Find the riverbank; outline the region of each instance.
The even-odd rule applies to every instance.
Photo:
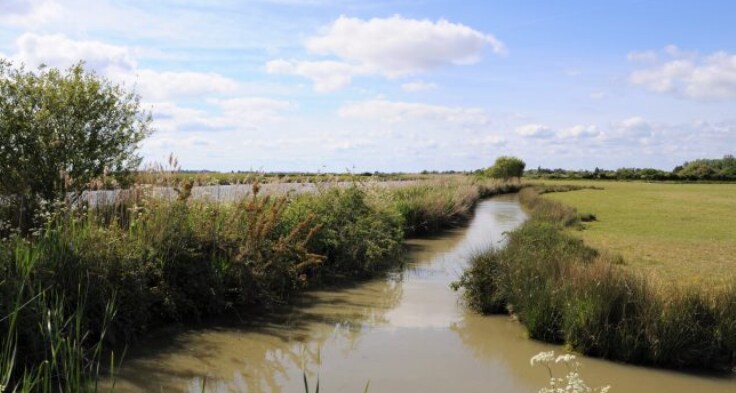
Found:
[[[508,235],[508,245],[503,249],[493,249],[476,255],[458,285],[464,287],[468,304],[476,310],[486,313],[511,313],[526,327],[531,338],[554,343],[564,343],[573,350],[588,355],[630,363],[672,368],[688,368],[730,370],[736,365],[736,287],[697,290],[665,284],[650,277],[621,268],[621,257],[592,248],[563,230],[580,224],[582,217],[577,211],[558,202],[543,198],[533,188],[521,191],[521,200],[530,213],[530,220]]]
[[[352,280],[370,277],[402,263],[402,241],[407,233],[428,233],[467,220],[480,197],[519,190],[519,185],[477,182],[464,177],[457,178],[396,189],[367,189],[356,186],[325,188],[318,192],[289,196],[260,196],[256,184],[250,197],[231,203],[214,204],[190,199],[191,194],[183,187],[175,200],[133,199],[110,206],[98,206],[86,210],[54,209],[44,217],[45,223],[31,238],[14,235],[0,243],[0,315],[4,316],[0,368],[3,384],[36,391],[42,384],[79,389],[97,376],[103,343],[118,346],[134,341],[152,328],[172,323],[187,324],[238,310],[247,317],[247,310],[292,302],[303,290],[331,280]],[[49,350],[60,343],[61,352]]]

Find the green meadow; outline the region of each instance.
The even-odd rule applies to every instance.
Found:
[[[583,223],[584,231],[570,230],[574,235],[582,238],[588,246],[622,256],[628,268],[646,272],[662,279],[687,284],[722,282],[733,277],[736,271],[736,184],[686,184],[631,182],[581,181],[566,181],[563,183],[597,187],[603,189],[584,189],[572,192],[546,194],[545,197],[575,208],[582,214],[593,214],[596,220]]]

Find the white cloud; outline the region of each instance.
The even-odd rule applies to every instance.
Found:
[[[110,69],[107,74],[113,79],[135,87],[138,93],[148,100],[161,100],[188,97],[196,97],[208,94],[215,94],[234,93],[238,88],[238,82],[216,73],[184,72],[158,71],[148,69],[134,70],[128,70]]]
[[[557,136],[561,138],[586,138],[599,136],[601,133],[597,126],[593,125],[578,125],[562,130],[557,133]]]
[[[297,106],[291,102],[259,97],[242,97],[229,99],[209,99],[209,103],[219,109],[219,114],[205,110],[182,107],[172,102],[157,102],[144,105],[152,108],[156,128],[166,133],[189,132],[223,131],[228,130],[253,131],[264,125],[284,120],[283,112],[292,110]]]
[[[471,142],[472,145],[489,146],[503,146],[507,144],[507,139],[501,136],[490,134],[492,135],[487,135],[481,138],[475,139]]]
[[[223,117],[214,116],[208,112],[203,110],[183,107],[179,106],[172,102],[154,102],[143,106],[150,108],[152,112],[154,120],[154,125],[157,130],[157,134],[176,134],[180,132],[201,132],[226,130],[231,128],[235,125],[230,120]]]
[[[424,92],[434,90],[437,88],[437,84],[420,81],[413,81],[415,82],[410,82],[402,84],[401,87],[404,91],[409,92]]]
[[[17,52],[13,57],[17,60],[32,66],[43,64],[56,67],[67,67],[82,60],[86,62],[87,66],[98,71],[104,71],[112,67],[124,70],[132,70],[136,64],[129,49],[126,47],[106,44],[98,41],[83,40],[77,41],[60,34],[48,35],[40,35],[32,33],[25,33],[16,40]]]
[[[308,40],[306,46],[313,53],[335,55],[347,61],[371,66],[389,75],[402,75],[430,69],[449,64],[473,64],[479,61],[483,46],[490,45],[496,53],[505,53],[504,45],[493,36],[479,32],[461,24],[457,24],[442,20],[437,21],[406,19],[396,15],[388,18],[375,18],[367,21],[356,18],[341,16],[327,28],[325,34]]]
[[[186,97],[196,97],[208,94],[216,94],[235,93],[239,86],[236,81],[216,73],[158,71],[138,68],[136,58],[137,54],[147,55],[148,51],[89,40],[74,40],[60,34],[48,35],[40,35],[32,33],[22,34],[16,41],[17,51],[11,58],[33,67],[43,64],[54,67],[64,68],[83,60],[86,68],[92,69],[108,77],[114,81],[132,86],[147,100],[158,101]]]
[[[61,12],[61,6],[52,0],[2,0],[0,3],[0,22],[4,22],[13,25],[28,27],[34,27],[45,23],[60,16]]]
[[[477,108],[450,107],[418,103],[389,101],[380,99],[347,104],[340,108],[339,115],[344,118],[351,118],[383,121],[393,123],[416,120],[423,121],[440,122],[449,124],[469,126],[477,126],[486,125],[489,121],[484,110]]]
[[[541,138],[547,138],[553,136],[554,132],[548,127],[544,125],[538,124],[528,124],[516,128],[515,131],[518,135],[526,137]]]
[[[266,69],[268,73],[277,74],[288,74],[302,76],[311,79],[315,83],[314,87],[317,92],[329,92],[341,89],[349,85],[353,76],[369,74],[370,72],[364,67],[349,64],[336,61],[290,61],[280,59],[271,61],[266,64]]]
[[[594,91],[589,94],[589,98],[595,100],[601,100],[609,97],[609,94],[603,91]]]
[[[624,120],[616,127],[621,135],[623,134],[634,137],[646,137],[651,136],[654,126],[640,116],[634,116],[636,117],[631,117]]]
[[[621,127],[625,129],[635,129],[650,128],[649,123],[641,117],[636,116],[625,119],[621,123]]]
[[[696,54],[683,52],[676,47],[670,46],[664,50],[672,59],[651,68],[633,71],[630,77],[631,83],[642,86],[651,91],[662,93],[669,93],[694,99],[707,100],[729,100],[736,99],[736,55],[725,52],[718,52],[703,57]]]
[[[630,61],[646,63],[656,62],[659,58],[657,52],[652,50],[648,51],[637,51],[631,52],[627,54],[627,59]]]
[[[391,17],[366,20],[342,16],[325,28],[322,34],[308,39],[305,45],[310,53],[337,57],[340,61],[302,61],[278,59],[268,62],[266,66],[268,72],[303,76],[315,80],[315,88],[319,91],[332,91],[346,86],[350,83],[353,76],[370,74],[393,78],[411,75],[450,65],[467,65],[479,62],[484,48],[488,46],[497,54],[506,54],[505,45],[492,35],[480,32],[464,25],[442,20],[437,21],[409,19],[396,15]]]
[[[266,98],[252,97],[248,97],[213,101],[222,109],[224,115],[237,121],[243,121],[253,123],[258,123],[271,122],[283,120],[282,111],[295,109],[296,105],[291,102]]]

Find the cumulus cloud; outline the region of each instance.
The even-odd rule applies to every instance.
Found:
[[[630,76],[631,83],[642,86],[651,91],[661,93],[669,93],[684,97],[701,100],[731,100],[736,99],[736,54],[720,51],[706,56],[685,52],[674,46],[668,46],[663,52],[670,57],[668,61],[660,62],[653,67],[634,71]]]
[[[167,134],[174,134],[182,132],[243,131],[254,131],[265,125],[284,120],[284,112],[291,111],[297,107],[291,102],[259,97],[240,97],[228,99],[213,99],[207,100],[216,110],[206,110],[195,108],[182,107],[173,102],[166,101],[147,103],[143,106],[151,109],[157,130]]]
[[[309,39],[306,44],[307,49],[314,53],[335,55],[347,61],[368,65],[389,75],[402,75],[430,69],[449,64],[472,64],[479,61],[483,46],[490,45],[495,53],[505,53],[505,46],[492,35],[482,33],[461,24],[457,24],[442,20],[437,21],[406,19],[396,15],[388,18],[377,18],[366,20],[341,16],[327,28],[325,34]]]
[[[32,66],[37,66],[41,64],[57,67],[67,67],[83,59],[89,67],[98,71],[105,71],[113,67],[118,69],[129,70],[133,69],[136,65],[130,50],[126,47],[107,44],[98,41],[84,40],[72,40],[61,34],[45,35],[40,35],[32,33],[25,33],[16,40],[17,52],[12,58]]]
[[[151,109],[158,135],[159,134],[174,134],[180,132],[215,131],[225,130],[233,126],[226,118],[212,116],[209,112],[203,110],[183,107],[179,106],[172,102],[154,102],[152,103],[147,103],[143,106]],[[162,137],[162,140],[167,139]]]
[[[622,131],[627,134],[632,136],[643,137],[650,136],[652,132],[653,126],[647,121],[641,117],[637,116],[623,120],[618,126],[618,130]]]
[[[647,63],[648,62],[654,62],[658,60],[658,55],[656,51],[650,50],[648,51],[634,51],[627,54],[627,59],[630,61]]]
[[[378,99],[346,104],[340,108],[339,115],[344,118],[366,119],[368,120],[379,119],[386,122],[395,123],[407,121],[425,121],[440,122],[448,124],[468,126],[480,126],[488,124],[489,120],[485,111],[478,108],[451,107],[410,102],[401,102]]]
[[[215,73],[157,71],[148,69],[132,70],[109,69],[108,76],[115,80],[133,86],[144,98],[152,100],[161,100],[188,97],[195,97],[210,94],[234,93],[239,86],[236,81]]]
[[[420,81],[413,81],[415,82],[410,82],[402,84],[401,87],[404,91],[409,92],[424,92],[433,90],[437,88],[437,84]]]
[[[266,69],[268,73],[277,74],[288,74],[302,76],[311,79],[314,83],[314,89],[318,92],[329,92],[338,90],[347,86],[351,83],[353,76],[370,74],[370,71],[364,67],[359,65],[353,65],[337,61],[302,61],[277,59],[266,63]]]
[[[28,27],[35,27],[43,24],[50,20],[58,17],[61,13],[61,7],[56,1],[50,0],[2,0],[0,3],[0,21],[13,25]]]
[[[283,120],[282,111],[293,110],[296,106],[294,103],[287,101],[256,97],[247,97],[245,98],[238,98],[212,101],[220,107],[226,116],[241,121],[256,123],[271,122]]]
[[[524,137],[539,138],[548,138],[554,135],[554,133],[552,129],[544,125],[538,124],[529,124],[520,126],[515,129],[516,134]]]
[[[597,126],[593,125],[577,125],[572,127],[562,130],[557,133],[557,136],[561,138],[586,138],[595,137],[601,135],[601,133]]]
[[[492,35],[480,32],[464,25],[442,20],[437,21],[409,19],[396,15],[388,18],[375,18],[367,20],[342,16],[325,28],[322,34],[308,39],[305,44],[306,49],[313,54],[337,57],[338,61],[304,61],[279,59],[268,62],[266,66],[268,72],[303,76],[314,80],[317,91],[332,91],[346,86],[350,83],[353,76],[373,74],[391,78],[403,77],[449,65],[467,65],[479,62],[484,48],[489,47],[497,54],[507,53],[504,44]]]
[[[507,139],[499,135],[495,135],[491,134],[492,135],[487,135],[481,138],[478,138],[471,141],[471,145],[490,146],[503,146],[507,144]]]
[[[87,68],[94,70],[116,82],[135,87],[136,91],[148,100],[158,101],[186,97],[196,97],[208,94],[222,94],[235,92],[239,85],[236,81],[216,73],[159,71],[139,68],[136,59],[137,55],[146,52],[138,49],[109,44],[92,40],[75,40],[60,34],[44,35],[25,33],[16,40],[17,52],[9,57],[33,67],[43,64],[54,67],[64,68],[83,60]]]

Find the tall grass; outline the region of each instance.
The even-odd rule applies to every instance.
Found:
[[[515,192],[522,188],[522,184],[514,183],[497,182],[486,180],[474,180],[464,177],[456,177],[432,181],[410,187],[400,188],[393,190],[390,195],[392,203],[404,220],[404,231],[408,236],[430,233],[449,227],[457,225],[465,221],[472,215],[473,209],[478,200],[500,194]]]
[[[576,225],[580,221],[575,210],[541,197],[532,189],[523,190],[521,199],[530,210],[532,219],[508,235],[508,245],[502,249],[493,249],[475,256],[471,261],[470,266],[457,285],[466,288],[465,296],[470,306],[486,313],[511,312],[525,326],[532,338],[569,345],[573,349],[585,354],[633,363],[675,368],[704,368],[727,370],[736,367],[736,288],[709,291],[663,285],[652,278],[630,272],[617,266],[620,260],[586,246],[582,241],[563,231],[563,227]]]
[[[55,240],[52,234],[47,234],[33,243],[50,245],[41,253],[38,247],[26,241],[17,239],[6,241],[0,255],[0,271],[4,280],[0,283],[0,334],[0,392],[75,392],[96,390],[92,382],[99,376],[104,344],[108,326],[114,315],[114,297],[103,303],[90,304],[87,291],[90,286],[89,277],[77,277],[76,291],[65,293],[47,277],[53,275],[55,266],[48,263],[64,261],[65,257],[58,248],[54,247]],[[93,307],[102,307],[94,320],[90,319],[86,311]],[[8,252],[7,247],[12,247],[12,252]]]
[[[394,189],[353,186],[324,188],[317,193],[272,197],[260,195],[258,183],[249,197],[230,203],[214,203],[191,199],[192,182],[173,183],[177,198],[163,200],[150,197],[140,188],[132,190],[112,203],[67,206],[55,205],[39,215],[40,227],[26,235],[7,230],[0,244],[0,378],[0,384],[21,391],[77,391],[94,388],[104,344],[123,347],[157,326],[173,323],[189,323],[236,311],[247,318],[248,311],[289,301],[305,289],[325,281],[362,279],[399,265],[402,260],[402,239],[409,233],[426,232],[453,225],[468,217],[476,201],[482,196],[515,189],[499,185],[478,183],[459,177],[452,181]]]

